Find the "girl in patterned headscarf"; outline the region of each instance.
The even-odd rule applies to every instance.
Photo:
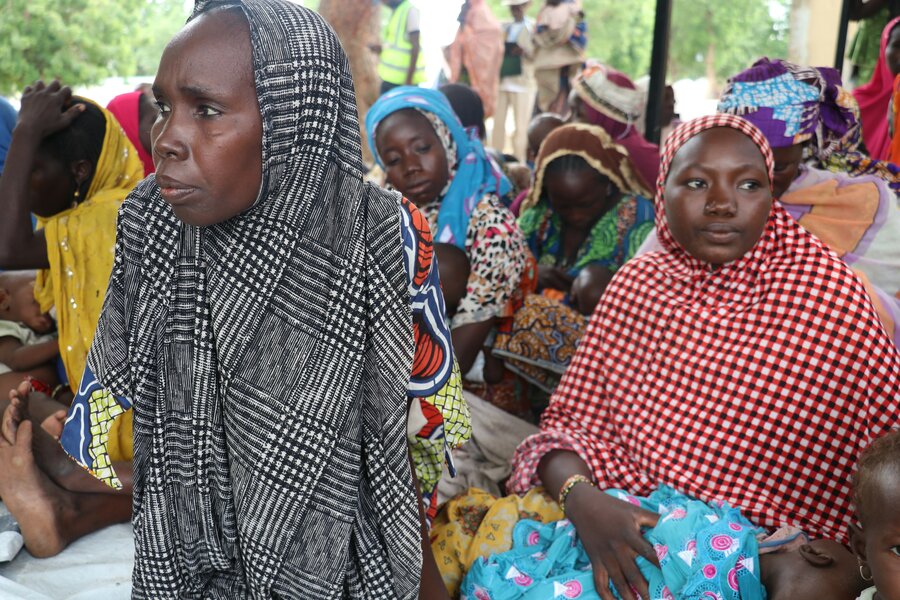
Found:
[[[858,112],[854,98],[841,87],[839,74],[832,68],[802,67],[786,61],[763,58],[748,69],[731,78],[719,104],[719,111],[740,116],[757,126],[765,135],[773,150],[775,161],[774,183],[775,193],[789,213],[805,228],[827,244],[864,279],[889,335],[900,341],[900,301],[894,295],[900,293],[900,249],[896,244],[900,229],[900,166],[871,159],[861,151]]]
[[[496,329],[507,324],[527,293],[534,289],[534,269],[533,258],[511,212],[501,203],[500,198],[510,190],[510,183],[486,153],[475,131],[465,129],[444,95],[437,91],[413,87],[400,87],[383,94],[367,113],[366,126],[370,146],[375,149],[377,162],[384,167],[388,183],[405,195],[419,208],[430,225],[436,241],[454,244],[466,252],[470,265],[466,292],[451,323],[454,348],[463,373],[468,374],[489,337]],[[516,411],[513,400],[499,401],[507,410]]]

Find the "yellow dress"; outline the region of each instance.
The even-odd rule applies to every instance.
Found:
[[[45,231],[50,268],[38,272],[34,295],[44,312],[55,306],[58,324],[60,352],[71,387],[76,392],[86,365],[87,357],[102,308],[113,261],[118,209],[125,197],[143,177],[143,167],[137,152],[111,113],[98,106],[106,118],[106,129],[102,149],[86,199],[75,207],[46,219],[40,218],[37,226]],[[131,460],[131,416],[129,411],[126,419],[118,419],[110,436],[117,453],[110,456],[114,460]]]

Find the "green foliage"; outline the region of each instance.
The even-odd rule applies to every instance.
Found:
[[[70,86],[96,83],[111,75],[133,75],[144,69],[154,73],[162,47],[170,36],[183,24],[185,17],[183,0],[0,0],[0,85],[0,94],[11,95],[39,78],[50,79],[57,77]]]
[[[720,82],[743,68],[762,55],[785,57],[787,53],[787,17],[790,0],[674,0],[670,35],[669,80],[706,76],[706,59],[711,48],[715,75]],[[656,0],[581,0],[588,24],[588,42],[587,55],[611,65],[635,79],[649,73]],[[509,19],[509,9],[499,0],[487,0],[495,15],[502,20]],[[769,7],[774,3],[783,7],[784,18],[776,21],[770,14]],[[533,0],[527,14],[535,18],[541,4],[541,0]]]
[[[708,74],[707,67],[711,68],[717,81],[722,81],[747,67],[761,56],[786,57],[788,46],[786,21],[789,7],[789,0],[742,0],[738,1],[706,0],[676,0],[673,7],[670,47],[669,78],[674,79],[699,77]],[[786,19],[777,21],[770,15],[770,6],[781,4]],[[713,60],[710,66],[706,64],[711,55]]]

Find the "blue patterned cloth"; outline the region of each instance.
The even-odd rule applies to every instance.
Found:
[[[708,504],[692,499],[665,486],[661,486],[647,498],[637,498],[619,490],[608,490],[610,495],[661,514],[657,526],[644,532],[645,539],[653,545],[660,562],[660,569],[639,556],[636,563],[648,582],[651,599],[704,598],[723,600],[765,600],[766,593],[760,580],[757,535],[763,532],[726,504]],[[599,598],[594,585],[590,561],[571,523],[567,520],[545,524],[530,520],[521,520],[513,531],[513,547],[510,551],[475,561],[462,584],[460,597],[464,600],[534,600]]]
[[[384,167],[375,142],[375,134],[381,121],[397,111],[410,108],[428,112],[439,118],[449,130],[458,158],[456,165],[449,164],[452,179],[440,202],[436,242],[455,244],[464,250],[469,221],[473,210],[485,194],[492,193],[502,197],[513,188],[509,181],[487,155],[481,142],[474,131],[466,131],[444,95],[436,90],[410,86],[402,86],[393,89],[381,96],[366,114],[366,128],[368,141],[379,165]]]

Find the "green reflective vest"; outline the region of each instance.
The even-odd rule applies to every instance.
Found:
[[[410,1],[406,0],[393,9],[391,16],[382,32],[383,44],[378,67],[378,73],[381,79],[389,83],[400,85],[405,84],[412,51],[412,45],[406,38],[407,17],[411,7]],[[423,54],[420,49],[412,82],[414,85],[425,81],[425,74]]]

